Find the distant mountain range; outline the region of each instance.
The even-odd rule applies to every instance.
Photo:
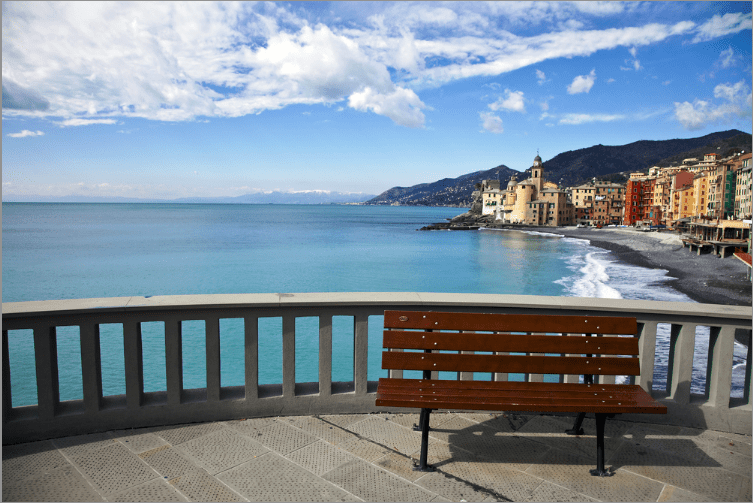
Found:
[[[148,199],[117,197],[95,197],[74,195],[64,196],[15,196],[11,195],[2,197],[4,202],[67,202],[90,203],[176,203],[199,204],[338,204],[359,203],[375,197],[371,194],[355,193],[345,193],[330,191],[313,190],[315,191],[297,191],[287,192],[277,191],[253,193],[235,197],[203,197],[168,199]]]
[[[716,152],[723,156],[733,149],[752,150],[751,135],[738,130],[729,130],[695,138],[658,141],[643,140],[620,146],[609,146],[599,145],[562,153],[543,163],[544,178],[565,187],[575,186],[595,178],[623,179],[628,172],[642,171],[655,165],[668,166],[690,157],[701,157],[706,153]],[[530,168],[521,173],[502,165],[489,170],[470,173],[456,178],[449,178],[430,183],[421,184],[410,187],[393,187],[364,204],[387,205],[454,206],[467,207],[471,206],[471,196],[476,184],[486,179],[498,179],[505,188],[512,175],[517,175],[519,181],[528,177]]]

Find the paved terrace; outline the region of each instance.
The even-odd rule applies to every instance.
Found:
[[[411,429],[419,414],[363,414],[275,417],[122,430],[2,446],[3,501],[743,501],[751,501],[751,436],[667,425],[608,420],[606,427],[606,464],[615,474],[610,478],[591,477],[588,471],[595,463],[595,420],[584,420],[585,436],[568,436],[562,432],[573,424],[569,416],[434,412],[431,417],[429,460],[438,470],[433,473],[415,472],[410,468],[419,455],[420,433]]]

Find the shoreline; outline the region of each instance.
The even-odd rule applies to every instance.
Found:
[[[645,232],[622,228],[605,228],[601,229],[556,227],[543,230],[558,235],[588,240],[591,245],[611,251],[618,260],[633,265],[653,269],[660,269],[668,271],[667,275],[672,278],[665,283],[699,303],[728,305],[751,306],[752,292],[752,284],[746,277],[748,267],[734,257],[721,258],[711,254],[698,255],[683,247],[678,234],[672,233]]]

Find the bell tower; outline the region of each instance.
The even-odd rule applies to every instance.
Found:
[[[542,160],[538,153],[537,149],[537,154],[534,160],[533,166],[531,168],[531,176],[532,180],[536,187],[537,192],[536,197],[538,197],[538,194],[541,190],[542,185],[543,171]]]

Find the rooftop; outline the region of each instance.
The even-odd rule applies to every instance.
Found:
[[[585,436],[567,436],[562,431],[572,426],[572,418],[563,416],[473,413],[436,413],[431,416],[429,459],[437,471],[425,473],[411,470],[420,448],[420,433],[411,429],[419,414],[364,414],[276,417],[113,431],[3,446],[3,501],[535,501],[751,501],[751,436],[682,427],[609,419],[606,426],[606,464],[615,474],[609,478],[592,477],[588,472],[595,460],[595,421],[587,417],[584,423]]]

